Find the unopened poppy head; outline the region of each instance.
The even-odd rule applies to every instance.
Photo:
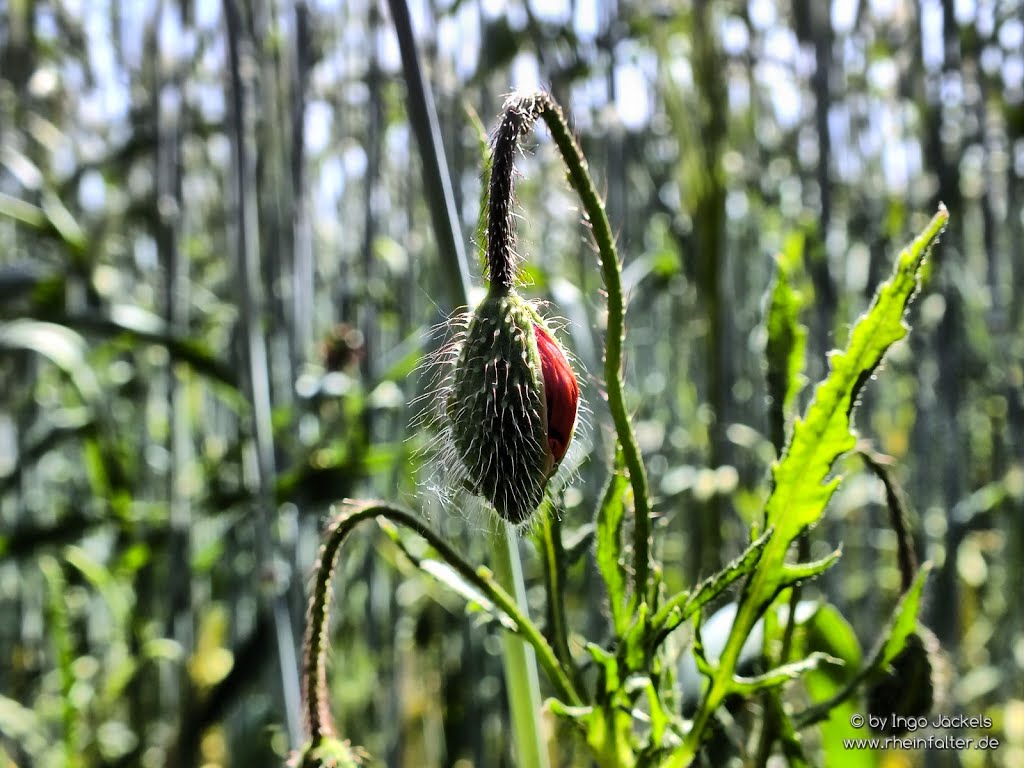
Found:
[[[455,452],[469,490],[487,500],[501,517],[516,525],[526,522],[542,502],[547,483],[567,452],[576,424],[580,388],[567,356],[536,310],[513,290],[491,290],[473,314],[459,350],[447,395],[446,416]]]
[[[932,631],[919,624],[907,638],[905,647],[892,661],[888,668],[871,679],[867,691],[868,714],[875,716],[870,721],[882,723],[880,727],[871,726],[877,732],[898,736],[906,734],[918,718],[925,717],[948,704],[947,697],[952,674],[949,660]]]

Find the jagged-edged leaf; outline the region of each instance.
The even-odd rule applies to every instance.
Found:
[[[750,544],[746,550],[717,573],[707,578],[692,592],[682,592],[670,598],[652,620],[652,626],[660,633],[659,642],[670,632],[719,595],[734,582],[754,570],[761,555],[772,534],[770,529]]]
[[[788,237],[783,249],[776,257],[776,275],[768,297],[765,325],[766,335],[766,380],[770,402],[771,437],[777,451],[781,451],[786,435],[785,424],[792,413],[798,395],[806,382],[803,375],[807,330],[798,320],[804,304],[804,295],[797,285],[801,271],[805,237],[801,232]]]
[[[616,635],[622,636],[629,624],[631,611],[622,559],[622,529],[628,500],[631,496],[631,486],[626,476],[621,455],[616,458],[615,470],[611,477],[603,495],[598,512],[596,540],[596,562],[608,592],[610,610]]]
[[[732,686],[733,692],[748,696],[762,690],[779,686],[825,664],[842,665],[842,661],[823,652],[813,652],[803,659],[774,668],[763,674],[752,677],[734,676]]]
[[[791,586],[813,578],[825,572],[838,562],[842,553],[841,548],[838,548],[826,556],[818,560],[800,563],[787,563],[783,566],[781,586]]]
[[[855,322],[845,351],[831,353],[829,374],[818,386],[804,418],[796,421],[791,438],[784,454],[773,468],[774,489],[766,507],[767,524],[776,526],[778,536],[790,541],[806,527],[818,520],[838,483],[838,479],[826,480],[835,460],[855,446],[850,417],[860,389],[870,377],[891,345],[905,336],[908,330],[904,320],[904,312],[919,289],[921,268],[932,245],[943,230],[948,218],[946,209],[941,207],[924,231],[899,254],[892,277],[879,287],[868,311]]]
[[[943,205],[921,234],[898,255],[892,276],[880,285],[868,310],[854,323],[845,350],[830,354],[830,372],[817,386],[803,419],[796,420],[787,448],[773,467],[772,490],[765,508],[765,525],[775,529],[738,604],[736,617],[717,667],[711,673],[711,683],[694,719],[701,726],[734,688],[734,672],[747,638],[763,614],[784,588],[786,559],[791,543],[809,526],[819,520],[840,479],[828,479],[835,460],[856,445],[851,426],[851,414],[862,386],[871,376],[889,347],[908,333],[903,314],[919,289],[928,253],[947,223],[948,213]],[[703,727],[694,727],[664,764],[668,768],[681,768],[694,760],[704,735]],[[812,719],[803,719],[804,724],[820,720],[839,699],[817,708]]]

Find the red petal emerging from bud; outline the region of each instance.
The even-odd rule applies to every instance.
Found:
[[[558,465],[566,453],[575,425],[579,400],[579,387],[573,370],[565,354],[560,346],[544,328],[535,324],[534,329],[542,367],[547,411],[547,431],[549,447],[554,461],[554,466]]]

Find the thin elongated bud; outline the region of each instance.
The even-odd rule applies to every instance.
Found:
[[[934,634],[920,624],[907,638],[906,645],[886,671],[871,681],[866,695],[868,714],[876,716],[870,720],[882,724],[875,732],[899,736],[908,732],[918,718],[923,718],[947,703],[947,692],[952,675],[949,661]]]

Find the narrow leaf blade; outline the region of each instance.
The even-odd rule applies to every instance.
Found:
[[[596,557],[598,568],[607,588],[611,615],[617,637],[622,635],[629,626],[631,612],[627,596],[627,584],[622,563],[622,530],[628,498],[631,494],[631,487],[622,465],[622,457],[618,455],[614,472],[605,491],[598,511],[596,540]]]
[[[786,423],[793,410],[798,395],[805,383],[803,372],[807,330],[798,320],[805,302],[803,294],[797,287],[797,279],[801,271],[805,237],[800,233],[790,238],[776,258],[776,276],[769,294],[765,322],[766,336],[766,382],[771,403],[770,414],[772,439],[777,451],[781,451],[785,441]]]

